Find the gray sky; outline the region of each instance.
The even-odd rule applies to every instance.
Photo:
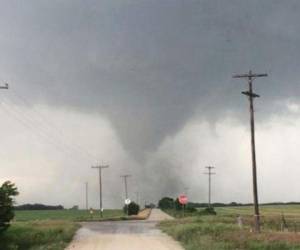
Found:
[[[105,201],[108,206],[117,206],[122,203],[123,187],[119,175],[129,171],[133,176],[130,183],[131,197],[139,187],[142,199],[155,201],[163,195],[177,196],[186,186],[190,187],[191,200],[206,201],[206,177],[202,175],[204,166],[208,164],[216,165],[215,190],[215,200],[251,202],[251,176],[247,100],[239,93],[247,88],[245,82],[231,78],[233,73],[243,73],[249,70],[268,73],[269,77],[255,81],[255,90],[263,97],[256,102],[259,185],[261,201],[290,200],[300,200],[298,183],[294,176],[298,173],[297,142],[297,128],[300,123],[298,71],[300,54],[299,1],[259,0],[250,1],[232,0],[186,1],[174,0],[54,1],[1,1],[0,19],[0,80],[9,82],[11,89],[1,91],[0,126],[4,138],[0,144],[2,155],[0,180],[13,179],[22,191],[18,202],[62,203],[67,206],[75,204],[83,205],[84,181],[90,181],[91,205],[97,206],[97,174],[88,167],[97,162],[111,164],[110,169],[105,170]],[[296,173],[291,176],[286,174],[283,182],[281,176],[286,173]]]

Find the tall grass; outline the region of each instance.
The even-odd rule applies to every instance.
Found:
[[[263,250],[271,250],[300,249],[300,235],[297,233],[288,233],[265,230],[260,234],[251,233],[251,225],[245,225],[242,229],[238,227],[234,216],[230,215],[228,216],[218,215],[216,216],[196,216],[178,219],[171,221],[167,221],[163,222],[159,225],[162,230],[176,239],[181,242],[185,249],[190,250],[206,249],[207,250],[217,250],[248,249],[252,250],[256,249]]]
[[[60,221],[41,221],[37,222],[16,222],[12,224],[10,228],[1,235],[0,236],[0,250],[11,250],[15,249],[22,250],[34,250],[41,249],[56,250],[60,250],[64,249],[71,240],[75,232],[80,226],[72,222]]]

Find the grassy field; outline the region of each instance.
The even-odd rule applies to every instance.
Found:
[[[287,216],[300,216],[300,205],[262,205],[264,206],[260,206],[260,212],[262,216],[268,216],[281,215],[282,213]],[[214,209],[219,213],[217,214],[227,215],[231,215],[229,214],[236,215],[238,214],[243,215],[249,215],[253,214],[253,207],[251,206],[245,206],[241,207],[223,207]]]
[[[80,227],[78,221],[110,219],[114,219],[122,217],[124,215],[122,210],[104,210],[102,219],[99,212],[100,211],[95,211],[92,215],[88,212],[84,210],[33,210],[29,211],[15,211],[16,216],[9,229],[0,236],[0,250],[63,250],[72,239],[76,231]]]
[[[109,219],[118,218],[124,216],[124,214],[122,210],[110,210],[108,209],[103,211],[103,218],[100,217],[100,213],[98,210],[91,214],[88,211],[84,210],[33,210],[15,211],[15,221],[25,221],[46,220],[56,220],[79,221],[83,221],[96,220]]]
[[[216,208],[217,216],[202,216],[196,214],[188,214],[187,217],[182,218],[182,213],[178,212],[176,220],[163,222],[159,225],[162,230],[181,242],[185,249],[190,250],[206,249],[210,250],[219,249],[217,250],[248,249],[271,250],[300,249],[300,205],[291,205],[287,206],[265,206],[261,207],[262,217],[262,233],[258,234],[252,233],[253,222],[252,207],[232,207]],[[284,214],[285,220],[288,227],[284,232],[281,231],[282,227],[282,211]],[[243,224],[242,228],[238,227],[237,218],[240,214],[242,216]],[[173,211],[171,214],[177,213]]]
[[[48,220],[49,221],[21,222],[16,222],[11,225],[11,227],[0,236],[0,250],[11,250],[13,249],[24,250],[30,249],[31,250],[45,249],[54,250],[60,250],[64,249],[71,240],[74,234],[79,227],[79,225],[73,222],[68,221]]]

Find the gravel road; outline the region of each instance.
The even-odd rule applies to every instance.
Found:
[[[129,221],[99,222],[88,222],[82,223],[82,228],[78,230],[73,241],[69,245],[66,250],[142,250],[183,250],[180,244],[156,228],[156,225],[159,221],[173,218],[158,209],[153,209],[148,219],[149,220]]]

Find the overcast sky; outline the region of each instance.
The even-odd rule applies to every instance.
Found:
[[[0,18],[0,80],[3,85],[7,80],[11,89],[0,91],[0,127],[1,131],[0,150],[0,181],[13,180],[21,190],[17,203],[38,202],[68,206],[77,205],[84,206],[85,182],[89,182],[90,205],[96,207],[98,203],[98,174],[89,166],[97,164],[109,164],[111,168],[103,170],[104,186],[104,207],[118,207],[123,203],[124,189],[120,175],[127,173],[132,175],[129,181],[129,196],[134,200],[139,189],[141,201],[156,202],[162,196],[176,197],[186,186],[191,200],[202,202],[207,200],[207,176],[203,175],[205,165],[214,165],[217,175],[213,177],[213,200],[223,202],[252,202],[252,194],[248,100],[239,93],[247,88],[245,81],[232,79],[234,73],[245,73],[251,69],[258,73],[269,73],[268,77],[255,80],[254,89],[261,97],[255,101],[257,140],[257,155],[259,198],[261,202],[280,201],[300,201],[299,163],[300,111],[299,101],[300,17],[300,3],[296,0],[283,1],[275,0],[229,0],[123,0],[81,1],[71,0],[33,1],[1,1]]]

